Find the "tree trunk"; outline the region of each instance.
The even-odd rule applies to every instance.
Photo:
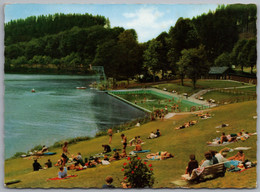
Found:
[[[251,74],[253,74],[253,67],[255,66],[251,66]]]
[[[242,64],[241,69],[243,73],[243,70],[244,66]]]
[[[184,86],[184,75],[181,75],[181,86]]]
[[[155,82],[155,71],[153,74],[153,82]]]
[[[193,87],[193,89],[196,89],[196,79],[192,79]]]

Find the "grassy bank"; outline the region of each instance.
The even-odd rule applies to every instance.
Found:
[[[204,152],[210,149],[220,150],[222,147],[207,147],[206,142],[215,138],[220,135],[215,127],[223,123],[228,123],[231,125],[218,131],[229,133],[236,133],[243,129],[250,132],[256,132],[256,120],[252,117],[256,115],[256,100],[247,102],[232,104],[219,107],[212,110],[213,118],[205,120],[199,120],[198,124],[192,127],[181,130],[175,130],[174,127],[178,126],[188,121],[197,119],[196,115],[190,115],[176,116],[171,119],[163,121],[156,121],[150,122],[138,127],[124,131],[129,140],[136,135],[140,135],[146,142],[142,147],[144,149],[149,149],[153,152],[162,151],[166,150],[174,154],[174,158],[162,161],[152,161],[155,177],[154,189],[163,187],[172,188],[179,187],[171,183],[170,181],[179,180],[185,169],[189,160],[189,155],[194,153],[198,161],[202,161]],[[18,158],[20,159],[11,159],[5,161],[5,181],[16,179],[21,179],[20,183],[7,186],[11,188],[26,188],[30,187],[37,188],[46,188],[50,187],[55,188],[90,188],[88,187],[100,188],[104,182],[104,178],[108,175],[115,177],[114,185],[120,187],[120,183],[116,178],[123,179],[122,164],[127,160],[122,160],[114,162],[107,166],[100,166],[77,172],[72,170],[68,174],[77,174],[77,177],[59,181],[47,181],[48,178],[57,176],[58,168],[55,167],[37,172],[32,172],[32,166],[33,160]],[[203,187],[210,188],[214,188],[218,187],[225,188],[236,188],[243,187],[252,188],[256,187],[256,167],[241,173],[231,173],[227,172],[225,177],[216,179],[190,186],[192,188],[199,188]],[[100,136],[100,137],[68,146],[71,154],[75,154],[81,151],[83,158],[102,152],[101,144],[108,144],[108,136]],[[228,147],[233,148],[240,146],[247,147],[253,148],[245,152],[246,158],[255,161],[256,159],[256,144],[257,136],[253,136],[244,142],[239,142],[228,145]],[[38,161],[43,165],[49,157],[53,163],[59,159],[61,152],[61,148],[55,148],[51,151],[57,152],[57,156],[43,157]],[[115,133],[111,144],[112,148],[122,148],[120,133]],[[151,131],[155,131],[159,127],[163,135],[160,138],[152,140],[145,139]],[[131,151],[134,147],[127,147],[127,152]],[[140,157],[144,158],[146,154],[141,154]],[[228,155],[233,155],[237,152],[233,152]]]

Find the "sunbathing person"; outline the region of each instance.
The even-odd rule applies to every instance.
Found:
[[[135,147],[134,151],[142,151],[141,145],[139,144],[138,143]]]
[[[233,156],[228,158],[228,160],[236,160],[242,162],[246,161],[245,160],[245,153],[244,155],[243,150],[240,150],[237,154]]]
[[[188,123],[183,123],[185,124],[179,127],[174,128],[177,129],[177,130],[180,129],[182,129],[186,128],[190,126],[190,122],[186,122]]]
[[[228,142],[228,139],[224,132],[223,132],[220,138],[220,144],[223,144],[223,142]]]
[[[186,166],[186,170],[185,174],[189,174],[190,177],[193,170],[194,169],[198,168],[198,162],[195,158],[195,155],[193,154],[191,155],[190,156],[190,160],[187,167]]]
[[[161,152],[153,153],[147,155],[146,158],[154,160],[163,160],[169,158],[174,157],[172,154],[166,151],[165,152]]]
[[[190,126],[193,125],[197,124],[198,121],[194,120],[190,121],[189,124]]]
[[[35,156],[36,155],[43,155],[43,153],[48,152],[48,149],[44,144],[43,147],[40,151],[36,152]]]

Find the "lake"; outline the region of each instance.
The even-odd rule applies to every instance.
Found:
[[[96,77],[92,76],[49,75],[26,75],[6,74],[4,82],[5,84],[5,90],[4,103],[5,107],[4,114],[4,118],[5,158],[9,158],[17,152],[25,152],[37,145],[51,145],[58,141],[79,136],[95,136],[96,132],[103,130],[103,131],[112,126],[118,125],[131,120],[145,116],[144,112],[110,96],[108,94],[89,88],[89,86],[92,82],[96,81]],[[76,87],[87,87],[87,89],[76,89]],[[30,92],[35,89],[35,93]]]

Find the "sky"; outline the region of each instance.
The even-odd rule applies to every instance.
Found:
[[[9,22],[9,21],[22,18],[23,19],[30,16],[47,15],[49,14],[62,13],[66,14],[71,13],[78,13],[82,14],[87,13],[94,15],[101,15],[109,18],[111,26],[112,27],[118,26],[123,27],[126,29],[135,29],[138,35],[138,42],[145,42],[152,39],[157,37],[160,33],[164,31],[168,32],[171,26],[174,26],[179,17],[187,18],[191,18],[195,17],[204,13],[208,13],[210,9],[212,12],[217,8],[217,4],[155,4],[85,4],[11,4],[5,6],[5,23]]]

